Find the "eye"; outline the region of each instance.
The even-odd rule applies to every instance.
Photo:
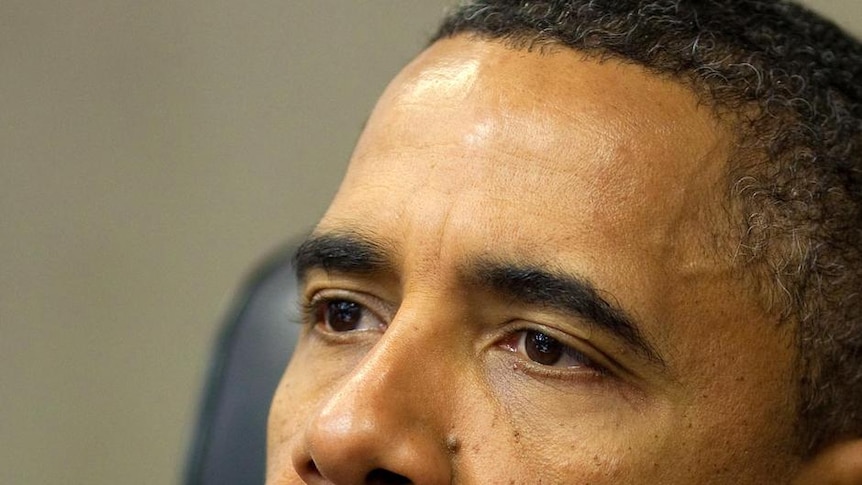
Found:
[[[351,300],[336,298],[318,298],[309,304],[306,313],[314,325],[318,325],[325,331],[336,333],[378,329],[384,327],[382,321],[364,305]]]
[[[545,333],[535,330],[523,330],[514,334],[504,346],[509,350],[518,354],[530,361],[541,366],[569,369],[585,368],[595,371],[602,371],[601,367],[581,352],[564,344],[555,338]]]

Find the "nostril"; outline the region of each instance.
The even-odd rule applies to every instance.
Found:
[[[368,485],[411,485],[413,482],[408,478],[393,472],[382,469],[374,469],[366,475],[365,482]]]
[[[317,477],[322,477],[322,475],[319,471],[317,466],[313,460],[308,460],[305,464],[302,471],[302,475],[312,476]]]

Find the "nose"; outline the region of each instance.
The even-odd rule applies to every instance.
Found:
[[[294,468],[305,482],[313,484],[442,484],[450,482],[452,472],[445,434],[448,398],[444,389],[439,354],[420,350],[428,345],[414,341],[412,345],[407,336],[397,334],[395,328],[390,327],[358,366],[337,387],[308,421],[302,441],[292,455]],[[430,360],[423,360],[421,355],[428,355]]]

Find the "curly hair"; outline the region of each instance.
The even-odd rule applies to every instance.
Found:
[[[727,171],[727,201],[735,236],[728,255],[779,322],[792,321],[798,349],[798,433],[801,454],[809,456],[838,439],[862,436],[862,188],[862,45],[830,22],[796,4],[778,0],[466,0],[447,16],[432,41],[461,34],[505,42],[520,49],[562,45],[596,58],[633,63],[690,87],[702,102],[730,118],[739,139]]]

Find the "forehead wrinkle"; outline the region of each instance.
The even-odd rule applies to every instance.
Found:
[[[376,120],[379,128],[385,127],[391,136],[372,145],[364,144],[358,149],[348,171],[348,178],[358,170],[385,170],[398,175],[402,181],[419,186],[423,181],[416,181],[413,160],[426,164],[430,169],[457,175],[453,180],[460,181],[467,172],[462,169],[466,164],[482,171],[482,177],[475,177],[474,182],[488,182],[491,178],[498,181],[503,193],[516,194],[518,190],[529,190],[549,196],[568,198],[571,189],[586,190],[594,197],[608,198],[628,186],[623,183],[613,183],[609,180],[620,180],[617,170],[607,166],[617,164],[611,160],[617,148],[607,148],[616,144],[605,134],[595,130],[589,119],[579,123],[576,130],[552,130],[539,118],[526,119],[508,114],[490,118],[496,121],[487,124],[488,116],[476,117],[460,112],[454,115],[464,119],[471,128],[455,135],[446,131],[437,137],[434,127],[415,123],[388,123],[386,118]],[[579,151],[589,151],[593,158],[586,163],[578,158]],[[412,111],[406,110],[398,114],[412,116]],[[569,163],[560,164],[560,160],[572,159]],[[549,177],[558,183],[547,184]],[[444,180],[445,184],[450,184],[452,180]]]
[[[475,191],[462,189],[471,182],[457,178],[459,174],[439,167],[435,170],[413,171],[405,164],[392,162],[391,158],[383,157],[384,176],[376,168],[382,166],[368,159],[365,168],[354,175],[359,183],[347,184],[348,191],[338,195],[330,209],[330,214],[350,214],[343,222],[349,225],[371,225],[376,233],[385,233],[393,246],[399,247],[400,268],[405,284],[411,285],[416,281],[438,280],[444,272],[441,265],[450,251],[449,247],[460,242],[473,221],[471,217],[476,211],[473,205],[480,203],[479,199],[469,196]],[[331,221],[338,225],[338,218],[327,216],[323,217],[328,227]],[[395,186],[380,180],[398,180]]]
[[[452,156],[437,157],[437,161],[427,164],[428,170],[415,170],[409,161],[418,157],[428,158],[422,149],[409,149],[366,157],[362,161],[363,168],[355,167],[355,177],[363,182],[361,194],[354,189],[353,196],[365,201],[352,204],[370,209],[379,206],[378,201],[385,196],[391,198],[394,194],[401,194],[397,201],[389,200],[389,203],[379,209],[391,213],[394,217],[403,218],[405,211],[418,204],[425,206],[437,199],[454,210],[460,210],[476,218],[486,207],[494,207],[499,215],[515,211],[511,217],[545,219],[556,207],[577,205],[577,201],[584,198],[583,181],[569,167],[559,168],[551,160],[528,160],[503,150],[494,150],[489,164],[487,150],[475,158],[463,153],[459,146],[445,151]],[[453,209],[456,205],[466,209]],[[465,170],[465,166],[470,165],[470,170]],[[397,180],[397,187],[391,180]]]
[[[642,158],[645,154],[637,145],[637,139],[627,139],[615,130],[593,131],[589,122],[580,123],[577,129],[557,134],[537,133],[544,129],[541,123],[532,120],[514,119],[510,114],[503,124],[497,123],[498,130],[486,131],[483,136],[474,136],[475,130],[470,133],[470,143],[462,143],[459,139],[417,141],[417,137],[408,135],[402,138],[410,139],[411,146],[376,147],[373,156],[383,158],[391,154],[404,156],[408,150],[415,150],[417,157],[428,158],[427,149],[434,148],[451,152],[451,157],[434,160],[430,163],[432,169],[456,173],[462,164],[474,164],[474,160],[494,159],[493,167],[487,167],[483,172],[498,179],[510,178],[502,186],[513,190],[541,190],[545,195],[568,199],[572,189],[581,191],[581,200],[585,197],[606,200],[605,205],[596,207],[607,209],[608,216],[613,215],[608,221],[622,220],[619,216],[628,212],[620,208],[627,201],[641,198],[643,184],[661,182],[656,176],[654,167],[661,161],[647,161]],[[501,146],[497,139],[512,138],[529,140],[533,143],[511,143]],[[634,177],[626,166],[636,162],[641,168],[641,176]],[[409,177],[412,164],[405,160],[400,170]],[[697,163],[681,168],[683,173],[698,170]],[[592,160],[579,160],[585,150],[591,154]],[[365,162],[369,153],[363,152],[357,161]],[[559,159],[571,159],[571,163],[560,166]],[[672,181],[664,181],[671,191],[676,188]],[[545,184],[550,175],[559,184]],[[500,163],[509,160],[514,163]]]

